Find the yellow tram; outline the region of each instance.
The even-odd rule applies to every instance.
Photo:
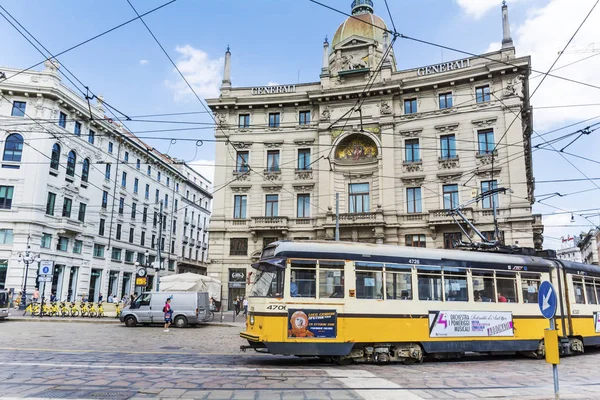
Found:
[[[521,352],[538,357],[544,356],[543,339],[544,329],[549,327],[548,321],[541,316],[537,302],[539,285],[545,280],[551,281],[558,292],[559,304],[555,319],[560,339],[560,350],[563,355],[583,353],[585,346],[600,345],[600,267],[532,256],[340,242],[307,241],[295,242],[282,241],[274,243],[265,248],[250,277],[249,310],[245,331],[240,335],[250,343],[244,347],[267,353],[328,358],[338,363],[357,362],[421,362],[425,356],[454,357],[468,352],[491,353]]]

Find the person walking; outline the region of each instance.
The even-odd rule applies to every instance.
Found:
[[[33,294],[32,298],[33,302],[38,302],[40,294],[40,293],[37,287],[36,287]]]
[[[241,297],[237,296],[234,302],[235,313],[236,317],[239,313],[240,311],[240,305],[241,303],[240,298]]]
[[[169,327],[172,322],[172,314],[173,312],[170,303],[172,298],[168,297],[163,308],[164,317],[165,323],[164,328],[164,332],[169,332]]]
[[[248,310],[248,301],[246,297],[244,295],[243,300],[244,316],[247,316]]]

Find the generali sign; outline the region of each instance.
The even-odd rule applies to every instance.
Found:
[[[422,76],[461,69],[470,67],[470,59],[465,59],[461,60],[454,61],[423,67],[417,69],[417,76]]]
[[[286,86],[273,86],[255,87],[251,89],[251,94],[254,95],[281,94],[288,93],[296,93],[296,85],[288,85]]]

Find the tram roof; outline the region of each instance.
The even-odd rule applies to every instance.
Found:
[[[579,275],[586,275],[589,273],[597,275],[600,274],[600,267],[595,265],[586,264],[582,263],[563,260],[560,260],[566,270],[573,271],[572,273]]]
[[[540,257],[530,256],[470,251],[397,246],[393,245],[347,242],[319,241],[278,241],[268,247],[276,245],[275,257],[321,258],[351,259],[359,261],[383,262],[377,259],[389,260],[398,259],[415,259],[433,261],[444,261],[486,263],[535,266],[548,268],[556,265],[551,261]],[[580,264],[588,267],[595,268],[600,271],[597,267]]]

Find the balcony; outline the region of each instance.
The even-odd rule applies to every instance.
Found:
[[[383,210],[378,204],[376,212],[354,213],[341,213],[339,217],[340,226],[384,226],[385,224]],[[332,212],[328,212],[327,215],[326,225],[331,226],[335,226],[336,220],[336,215]]]
[[[271,181],[276,181],[281,180],[281,170],[278,168],[268,168],[264,170],[264,180]]]
[[[244,219],[231,219],[226,221],[226,225],[236,227],[244,227],[248,225],[248,221],[250,220]]]
[[[305,169],[295,169],[295,180],[309,180],[313,178],[313,172],[311,168],[307,168]]]
[[[311,228],[315,226],[317,221],[313,218],[297,218],[292,220],[291,219],[292,224],[296,227],[303,228]]]
[[[439,157],[438,160],[438,165],[439,169],[452,169],[459,168],[460,166],[459,159],[458,155],[455,156],[450,158],[446,157]]]
[[[66,217],[63,217],[56,220],[59,224],[58,230],[63,230],[67,233],[76,234],[83,233],[84,224],[77,220]]]
[[[418,226],[426,225],[429,220],[429,213],[406,213],[399,216],[403,226],[407,227]]]
[[[251,229],[256,230],[274,230],[272,229],[287,230],[288,228],[288,217],[282,217],[276,216],[278,217],[252,217],[251,224]]]
[[[432,225],[455,224],[454,218],[449,214],[449,210],[441,209],[443,210],[433,210],[429,212],[429,224]],[[470,207],[461,211],[465,216],[468,220],[473,221],[473,211]],[[459,216],[455,216],[456,220],[462,223],[464,221]]]

